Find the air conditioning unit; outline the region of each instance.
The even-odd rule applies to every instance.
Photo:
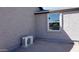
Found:
[[[24,36],[26,37],[22,37],[22,46],[24,47],[28,47],[28,46],[33,44],[33,36]]]

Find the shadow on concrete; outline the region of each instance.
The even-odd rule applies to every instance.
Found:
[[[69,37],[69,35],[66,33],[66,31],[63,29],[63,26],[61,27],[61,31],[57,35],[61,36],[61,37],[57,37],[57,39],[54,39],[54,38],[47,38],[47,37],[41,38],[41,37],[38,38],[37,36],[36,39],[34,40],[34,44],[28,47],[21,47],[14,50],[13,50],[14,52],[68,52],[71,51],[72,48],[73,48],[74,45],[74,41]],[[62,25],[63,25],[64,21],[62,21]],[[47,32],[46,34],[48,34]],[[62,37],[63,39],[61,39]],[[38,35],[35,35],[38,36]],[[51,35],[52,36],[52,34]],[[56,34],[55,34],[56,35]],[[50,36],[50,35],[49,36]]]
[[[65,36],[64,39],[58,40],[58,41],[54,39],[49,39],[41,38],[37,38],[34,42],[34,44],[28,47],[22,47],[18,48],[15,50],[12,51],[17,52],[68,52],[73,48],[74,44],[74,43],[68,35],[63,29],[62,32]]]

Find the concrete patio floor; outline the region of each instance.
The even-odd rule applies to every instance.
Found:
[[[77,42],[73,43],[75,44],[69,43],[63,43],[55,42],[51,42],[40,40],[38,40],[34,42],[34,44],[26,48],[27,47],[22,47],[15,50],[13,51],[16,52],[79,52],[79,43]]]

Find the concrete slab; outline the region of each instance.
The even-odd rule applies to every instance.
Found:
[[[67,52],[72,51],[72,52],[76,50],[78,51],[77,47],[79,45],[75,44],[76,46],[74,46],[74,44],[69,43],[71,44],[65,43],[61,43],[57,42],[59,43],[55,42],[51,42],[39,40],[38,40],[34,42],[34,44],[28,47],[23,47],[19,48],[16,50],[13,51],[20,52]],[[75,50],[75,48],[76,48],[76,49]]]

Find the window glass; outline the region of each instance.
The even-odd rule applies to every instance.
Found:
[[[60,13],[49,13],[48,16],[48,30],[60,30],[60,19],[61,21],[60,15],[61,17]]]
[[[48,17],[49,21],[59,21],[59,18],[60,14],[58,13],[52,13],[54,14],[50,14],[48,15],[49,19]]]

